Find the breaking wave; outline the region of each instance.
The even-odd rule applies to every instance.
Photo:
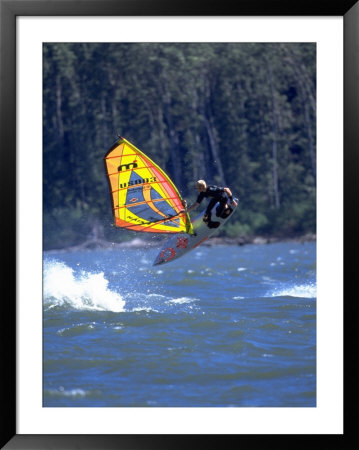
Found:
[[[46,261],[44,265],[43,294],[44,304],[45,308],[49,309],[55,307],[70,306],[78,310],[94,310],[120,312],[124,310],[125,302],[120,294],[109,289],[108,285],[108,281],[104,276],[104,272],[94,273],[83,271],[76,275],[74,270],[63,263],[58,261]]]

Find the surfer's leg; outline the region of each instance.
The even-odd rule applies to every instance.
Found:
[[[221,218],[225,219],[233,212],[233,208],[227,204],[226,204],[222,213],[220,216]]]
[[[203,221],[207,224],[211,221],[211,211],[207,212],[206,212],[203,217]]]
[[[212,199],[209,203],[207,207],[204,215],[203,220],[207,225],[210,220],[211,220],[212,209],[215,205],[218,202],[214,199]]]
[[[227,199],[223,199],[219,201],[221,202],[220,203],[218,209],[217,207],[216,215],[217,217],[221,217],[224,211],[227,206]]]
[[[216,199],[211,199],[208,205],[206,210],[206,214],[209,215],[211,212],[212,208],[216,205],[217,201]]]

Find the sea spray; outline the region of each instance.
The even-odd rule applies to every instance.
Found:
[[[268,296],[275,297],[284,297],[284,296],[304,298],[316,298],[317,293],[316,290],[316,283],[307,283],[309,284],[293,285],[283,286],[276,289],[268,294]]]
[[[50,308],[57,306],[69,305],[73,308],[79,310],[94,310],[120,312],[124,311],[125,302],[119,293],[111,291],[108,287],[108,281],[104,276],[104,272],[96,273],[82,271],[78,274],[64,263],[55,260],[45,261],[44,266],[43,296],[45,308]]]

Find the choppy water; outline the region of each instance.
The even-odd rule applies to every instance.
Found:
[[[171,407],[221,406],[244,407],[310,407],[316,404],[316,243],[281,243],[264,245],[201,247],[180,259],[163,266],[151,266],[158,249],[142,250],[131,249],[50,254],[44,256],[43,339],[43,406],[122,407],[126,406]]]

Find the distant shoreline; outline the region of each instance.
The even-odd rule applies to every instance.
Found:
[[[150,248],[160,246],[165,241],[160,239],[147,240],[135,237],[134,239],[117,243],[101,239],[96,239],[88,240],[81,244],[73,246],[56,249],[43,250],[44,252],[49,254],[54,253],[82,251],[97,250],[114,250],[126,248],[130,248],[134,249],[139,248]],[[231,246],[256,245],[260,245],[284,242],[300,242],[298,243],[312,242],[316,241],[316,235],[311,233],[299,236],[283,236],[279,237],[275,236],[256,236],[246,237],[242,236],[234,238],[224,237],[212,237],[200,245],[204,246],[209,246],[226,245]]]

